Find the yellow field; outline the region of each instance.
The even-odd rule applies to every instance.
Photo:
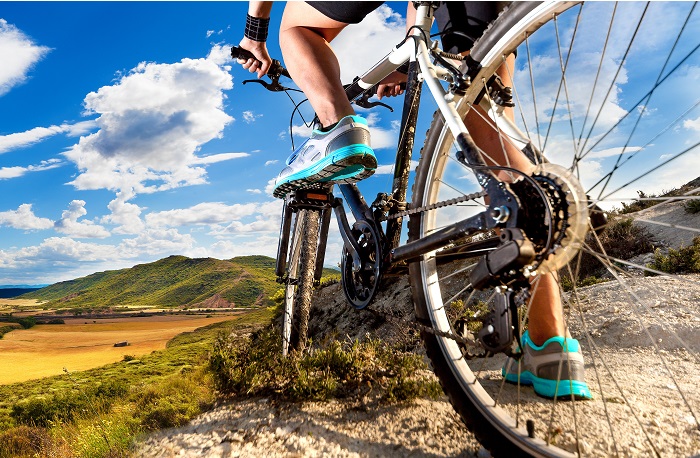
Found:
[[[6,384],[61,374],[66,367],[69,371],[85,370],[121,360],[125,354],[139,356],[165,348],[166,342],[178,334],[213,323],[233,319],[233,315],[223,315],[210,318],[182,315],[95,320],[77,319],[66,320],[65,325],[38,325],[30,329],[10,332],[0,339],[0,384]],[[128,340],[129,347],[113,347],[114,343]]]

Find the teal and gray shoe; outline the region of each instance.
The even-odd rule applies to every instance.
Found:
[[[311,137],[298,148],[287,160],[286,165],[275,181],[273,193],[274,197],[283,198],[288,193],[301,188],[307,188],[335,183],[353,183],[368,177],[373,174],[377,166],[377,161],[373,151],[370,146],[370,133],[365,119],[355,115],[343,117],[328,133],[313,129]]]
[[[544,397],[563,399],[571,399],[572,395],[576,399],[591,399],[592,395],[585,381],[583,356],[580,350],[579,342],[574,338],[554,337],[550,338],[541,346],[537,346],[530,339],[527,331],[522,335],[523,354],[519,362],[509,357],[501,371],[507,382],[523,385],[532,385],[537,394]]]

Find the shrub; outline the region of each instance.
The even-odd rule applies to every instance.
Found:
[[[653,269],[673,274],[694,273],[700,273],[700,236],[694,238],[692,244],[687,247],[680,247],[678,250],[670,249],[668,255],[664,255],[658,250],[655,252],[653,262],[648,266]]]
[[[113,380],[96,385],[79,387],[76,389],[63,391],[49,396],[36,396],[16,402],[11,408],[11,416],[20,424],[34,426],[47,426],[56,421],[63,422],[71,422],[80,415],[93,414],[108,409],[113,400],[125,396],[129,390],[127,382],[120,380]]]
[[[155,429],[182,426],[190,420],[213,405],[214,400],[212,392],[209,388],[202,370],[189,372],[185,375],[174,375],[165,379],[159,383],[148,387],[140,393],[135,401],[140,420],[144,427],[151,429]]]
[[[611,216],[603,232],[598,237],[593,233],[589,233],[586,238],[585,244],[590,250],[601,253],[602,257],[608,256],[624,260],[629,259],[640,254],[653,252],[654,248],[651,233],[645,228],[634,224],[633,219]],[[605,266],[593,255],[585,252],[581,252],[580,261],[578,256],[571,261],[570,265],[577,278],[576,285],[580,286],[597,283],[603,281],[608,272]],[[570,289],[573,285],[567,269],[562,269],[562,284]]]
[[[87,411],[89,406],[85,399],[78,395],[69,392],[50,396],[39,396],[20,401],[13,405],[11,411],[11,415],[19,424],[41,426],[45,427],[50,425],[53,421],[72,421],[75,417],[77,413]]]
[[[624,202],[622,204],[623,209],[619,210],[619,214],[624,214],[636,212],[652,206],[662,202],[661,200],[641,200],[647,198],[659,197],[655,195],[647,195],[642,191],[637,191],[640,200],[635,200],[628,204]]]
[[[5,458],[23,456],[37,456],[45,447],[50,440],[48,433],[45,429],[37,427],[23,426],[19,426],[0,432],[0,458]]]
[[[696,214],[700,212],[700,199],[692,199],[685,202],[684,207],[685,212],[691,214]]]
[[[281,337],[275,328],[269,327],[253,333],[249,338],[242,341],[227,335],[220,335],[214,345],[209,364],[216,386],[222,391],[237,395],[270,396],[291,400],[326,400],[332,398],[357,398],[372,392],[386,402],[412,399],[423,396],[437,396],[441,391],[434,377],[417,375],[427,366],[418,355],[400,351],[379,340],[343,342],[332,340],[319,347],[303,352],[294,353],[284,359],[281,354]]]

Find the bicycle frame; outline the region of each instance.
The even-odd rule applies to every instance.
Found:
[[[467,165],[473,168],[480,184],[488,191],[491,201],[488,210],[448,226],[420,240],[399,246],[399,241],[402,224],[401,218],[388,219],[385,238],[390,251],[384,261],[393,264],[417,258],[423,255],[471,234],[496,227],[513,227],[518,209],[515,198],[508,190],[507,186],[500,182],[489,172],[480,172],[485,165],[477,153],[477,149],[457,111],[453,94],[445,91],[438,78],[450,77],[449,71],[431,64],[427,41],[433,19],[433,8],[428,4],[420,4],[417,9],[415,32],[383,59],[350,86],[346,91],[351,101],[356,99],[406,62],[410,62],[408,79],[400,132],[402,133],[397,149],[391,199],[399,204],[391,208],[389,215],[398,213],[405,207],[410,161],[414,143],[415,131],[422,81],[426,82],[458,145],[462,151]],[[343,184],[339,187],[356,220],[368,221],[381,233],[379,225],[356,185]],[[351,236],[347,231],[350,225],[339,221],[345,216],[336,212],[345,247],[358,263],[359,257],[355,246],[350,242]],[[496,218],[496,214],[509,214],[508,218]]]

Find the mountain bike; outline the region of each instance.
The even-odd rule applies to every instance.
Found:
[[[698,164],[700,87],[697,83],[699,30],[694,3],[633,3],[517,2],[508,7],[474,44],[467,58],[443,52],[430,36],[433,5],[419,1],[417,26],[381,61],[345,89],[349,99],[361,107],[377,106],[371,95],[378,82],[407,61],[410,65],[391,188],[368,205],[356,184],[339,183],[342,200],[327,185],[299,190],[285,197],[276,272],[285,289],[283,352],[305,348],[312,288],[321,276],[330,221],[335,213],[344,246],[340,265],[343,291],[352,308],[368,308],[384,277],[408,271],[419,330],[433,369],[451,403],[485,448],[498,456],[690,456],[700,451],[698,412],[698,334],[700,291],[698,274],[669,274],[632,256],[645,241],[616,205],[631,200],[630,190],[662,184],[681,185]],[[521,337],[528,324],[528,311],[543,276],[554,275],[561,291],[567,330],[582,343],[593,400],[581,401],[559,397],[549,400],[534,395],[531,387],[505,384],[500,372],[507,355],[517,358]],[[645,208],[635,219],[654,226],[654,211],[667,211],[697,199],[699,182],[672,195],[633,198],[633,204]],[[437,107],[413,176],[410,166],[423,82]],[[518,148],[533,164],[527,173],[494,160],[508,148]],[[700,224],[689,215],[684,223],[658,223],[690,233],[689,244],[700,245]],[[263,86],[272,91],[286,91],[279,81],[287,71],[275,64]],[[487,133],[498,140],[502,151],[481,150],[474,138]],[[462,121],[468,116],[481,116],[487,132],[469,132]],[[611,239],[612,231],[627,232],[627,238]],[[401,238],[407,216],[408,242]],[[355,219],[351,225],[345,211],[346,205]],[[412,200],[406,200],[412,180]]]

